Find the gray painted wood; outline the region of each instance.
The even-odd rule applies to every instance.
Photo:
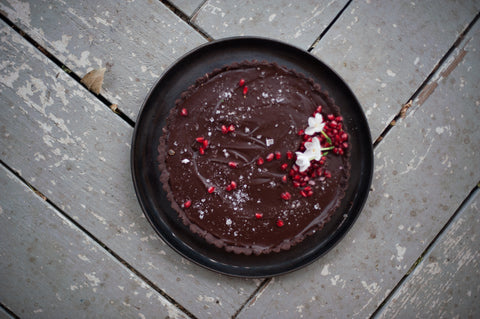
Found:
[[[2,308],[0,306],[0,319],[13,319],[13,317]]]
[[[480,317],[480,256],[480,193],[479,189],[470,201],[469,205],[462,210],[449,227],[446,233],[439,239],[428,253],[423,257],[422,261],[385,306],[376,318],[476,318]]]
[[[170,2],[188,16],[191,17],[195,11],[196,10],[201,6],[204,1],[205,0],[170,0]]]
[[[378,137],[385,127],[400,110],[401,106],[406,103],[443,56],[456,40],[458,36],[473,19],[480,9],[480,2],[475,0],[465,1],[425,1],[390,0],[386,1],[353,1],[339,19],[311,52],[332,67],[342,76],[351,87],[362,105],[367,116],[374,139]]]
[[[13,169],[87,230],[188,310],[201,318],[229,316],[233,314],[255,289],[259,282],[225,277],[206,270],[183,259],[159,239],[143,215],[135,195],[130,174],[130,143],[133,129],[97,100],[87,91],[2,22],[0,22],[0,57],[0,98],[2,105],[0,116],[0,159]]]
[[[29,318],[115,318],[119,317],[140,318],[162,317],[175,318],[188,318],[184,314],[109,254],[104,249],[38,196],[15,176],[0,166],[0,229],[0,280],[1,284],[0,301],[20,317]]]
[[[0,0],[0,9],[11,20],[73,71],[81,77],[91,70],[103,67],[107,68],[103,85],[103,94],[113,103],[118,104],[119,109],[135,120],[139,110],[150,89],[166,68],[187,51],[205,42],[205,39],[158,1],[139,0],[135,1],[60,1],[53,3],[47,0],[35,1]]]
[[[320,2],[307,0],[299,1],[272,1],[268,2],[243,0],[223,2],[208,0],[201,8],[196,15],[192,18],[192,22],[199,26],[215,39],[225,37],[247,35],[269,37],[285,41],[307,50],[316,40],[321,33],[335,17],[339,10],[343,8],[347,1],[343,0],[324,1]]]
[[[274,279],[240,313],[239,318],[274,318],[287,317],[322,318],[367,318],[372,314],[410,268],[446,223],[470,191],[480,181],[480,145],[474,141],[480,141],[480,66],[479,62],[480,42],[480,24],[477,23],[431,81],[422,94],[422,99],[414,101],[412,109],[388,134],[375,150],[375,168],[372,189],[363,212],[349,233],[335,248],[320,260],[304,270]],[[432,83],[436,83],[436,90],[430,89]]]

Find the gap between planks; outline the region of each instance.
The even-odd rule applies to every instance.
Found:
[[[425,256],[431,252],[434,248],[435,243],[439,240],[442,235],[448,231],[449,227],[452,223],[463,210],[466,209],[470,202],[480,191],[480,180],[463,201],[439,232],[429,244],[416,261],[412,265],[405,275],[399,280],[395,286],[371,315],[370,318],[375,318],[384,308],[388,302],[388,301],[392,299],[396,292],[401,288],[403,284],[410,276],[414,271],[422,262]]]
[[[16,25],[2,13],[0,11],[0,19],[2,20],[10,27],[21,36],[35,48],[43,54],[47,58],[73,79],[80,85],[86,89],[96,98],[105,105],[118,116],[128,123],[131,127],[135,127],[135,122],[131,119],[115,104],[109,101],[106,97],[101,94],[96,95],[87,88],[81,81],[81,77],[69,68],[61,61],[52,54],[45,48],[42,46],[19,27]]]
[[[20,181],[33,191],[34,193],[51,206],[70,222],[87,236],[100,246],[109,254],[135,275],[163,297],[175,307],[177,308],[192,319],[196,319],[198,318],[189,311],[174,299],[167,294],[157,286],[144,275],[111,249],[95,236],[71,217],[26,180],[16,171],[0,160],[0,165],[17,177]],[[0,303],[0,307],[8,309]],[[10,314],[10,310],[6,312]]]
[[[480,18],[480,11],[460,34],[457,39],[449,49],[438,62],[430,73],[405,104],[403,104],[400,110],[373,143],[374,149],[386,136],[392,128],[396,125],[398,121],[404,119],[408,111],[411,107],[416,98],[418,100],[415,106],[420,107],[423,103],[433,91],[436,86],[436,82],[431,82],[454,52],[455,50],[459,48],[462,41],[466,35]],[[447,66],[446,71],[452,72],[452,67],[459,63],[455,59],[450,66]],[[460,52],[460,56],[462,56],[462,52]],[[419,99],[423,96],[422,100]]]
[[[178,8],[169,1],[167,0],[160,0],[160,2],[173,12],[175,15],[181,19],[192,28],[197,32],[209,42],[213,41],[214,39],[204,30],[190,21],[194,19],[194,18],[199,12],[200,10],[207,1],[208,0],[204,0],[194,11],[191,17],[190,17],[184,13]]]

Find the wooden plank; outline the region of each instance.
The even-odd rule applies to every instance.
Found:
[[[22,317],[69,318],[92,317],[116,317],[120,314],[132,318],[160,317],[187,318],[184,314],[109,254],[98,244],[86,235],[72,223],[44,201],[5,168],[0,165],[0,228],[0,280],[2,287],[0,291],[0,301],[15,313]]]
[[[170,0],[170,2],[188,16],[191,17],[195,11],[196,10],[201,6],[204,1],[205,0],[194,0],[196,1],[188,0]]]
[[[53,3],[47,0],[37,1],[1,0],[0,9],[11,20],[78,75],[82,76],[93,68],[107,67],[102,93],[113,103],[117,103],[120,109],[134,120],[148,92],[166,68],[187,51],[205,42],[205,39],[158,1],[139,0],[135,1],[89,1],[85,2],[73,1],[61,1]]]
[[[182,258],[159,239],[144,216],[136,198],[130,174],[130,143],[133,129],[97,100],[87,91],[2,22],[0,26],[0,57],[0,97],[3,106],[0,115],[0,158],[81,225],[188,310],[200,317],[232,315],[256,288],[258,281],[226,278],[192,264]]]
[[[480,235],[480,193],[477,189],[468,206],[460,212],[453,223],[449,225],[447,232],[437,240],[431,250],[423,257],[422,261],[380,312],[376,318],[478,318],[480,314],[480,304],[478,300],[480,296]]]
[[[437,83],[437,88],[420,104],[415,100],[411,112],[393,128],[375,150],[375,168],[372,189],[364,210],[351,230],[336,247],[319,261],[301,271],[274,279],[240,313],[239,318],[313,317],[318,318],[368,318],[410,268],[450,218],[470,191],[480,181],[480,144],[473,142],[480,140],[480,110],[478,106],[480,99],[480,65],[477,60],[480,49],[480,24],[477,23],[434,78],[431,83]]]
[[[321,33],[330,23],[347,2],[346,0],[335,0],[327,2],[309,1],[294,2],[285,0],[272,2],[252,1],[245,0],[220,2],[209,0],[204,4],[196,15],[192,18],[192,22],[196,24],[214,38],[218,38],[245,35],[268,37],[282,40],[307,50],[313,44]]]
[[[459,35],[473,19],[480,9],[480,2],[473,0],[457,2],[443,0],[433,3],[426,1],[388,0],[390,1],[353,1],[347,9],[314,49],[312,53],[334,68],[349,84],[363,107],[368,119],[373,138],[377,138],[383,130],[400,110],[402,105],[406,103],[443,56],[454,43]]]
[[[6,310],[1,307],[0,308],[0,319],[13,319],[15,318],[11,316]]]

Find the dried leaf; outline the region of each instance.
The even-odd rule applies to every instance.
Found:
[[[409,101],[409,102],[402,106],[401,110],[400,111],[400,116],[403,120],[405,118],[407,110],[412,106],[412,100]]]
[[[118,106],[117,104],[113,104],[109,106],[111,107],[110,108],[113,112],[118,113]]]
[[[81,83],[83,83],[89,90],[98,95],[101,91],[104,77],[104,74],[106,70],[106,68],[102,68],[100,69],[95,69],[89,72],[81,79]]]

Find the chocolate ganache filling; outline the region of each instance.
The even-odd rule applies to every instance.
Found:
[[[312,80],[297,72],[274,63],[251,61],[245,61],[214,70],[199,79],[183,93],[170,113],[159,146],[159,167],[161,171],[161,180],[173,207],[190,230],[216,246],[236,253],[261,254],[289,249],[323,227],[339,205],[345,191],[349,175],[349,154],[348,135],[339,110],[332,99]],[[314,139],[318,140],[322,152],[313,156]],[[305,160],[307,167],[300,167],[301,158]],[[317,131],[313,133],[312,129],[316,124]]]

